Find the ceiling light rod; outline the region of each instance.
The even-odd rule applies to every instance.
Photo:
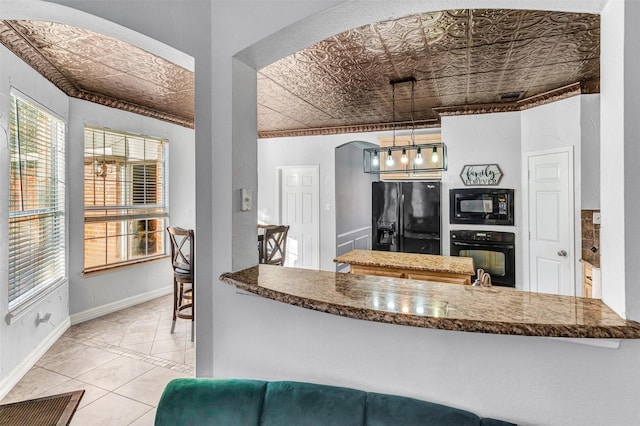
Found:
[[[414,79],[411,83],[411,103],[410,107],[411,111],[411,145],[415,145],[415,122],[414,118],[415,102],[415,81]]]
[[[392,144],[395,148],[396,135],[395,134],[395,125],[396,121],[395,114],[395,84],[392,84],[392,136],[393,136],[392,140]]]
[[[399,80],[392,80],[390,83],[392,87],[392,148],[396,148],[396,113],[395,90],[397,84],[403,84],[409,82],[411,83],[411,111],[412,133],[412,145],[415,145],[413,135],[414,135],[415,125],[413,119],[413,97],[415,78],[411,77]],[[385,164],[389,167],[393,167],[394,161],[392,154],[392,149],[388,149]],[[406,149],[403,148],[402,152],[401,161],[402,164],[406,164],[408,160]],[[375,161],[379,160],[376,155]]]
[[[395,83],[392,86],[392,146],[394,149],[396,145],[395,118]],[[388,149],[385,163],[387,167],[393,167],[394,163],[391,149]]]

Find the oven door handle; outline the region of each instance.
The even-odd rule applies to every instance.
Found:
[[[467,243],[456,241],[452,241],[453,246],[466,247],[486,248],[488,246],[499,248],[513,249],[515,245],[508,243],[497,243],[495,242],[482,244],[484,243]]]
[[[452,244],[456,246],[469,247],[478,247],[482,246],[480,244],[470,243],[465,243],[457,241],[453,241]]]

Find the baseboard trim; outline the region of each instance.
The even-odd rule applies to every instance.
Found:
[[[169,294],[173,292],[173,286],[167,286],[152,291],[127,298],[93,308],[77,313],[71,315],[70,317],[71,325],[74,325],[103,316],[147,301]]]
[[[55,328],[31,353],[2,380],[0,380],[0,400],[4,398],[9,392],[24,376],[64,333],[71,326],[70,318],[68,318]]]

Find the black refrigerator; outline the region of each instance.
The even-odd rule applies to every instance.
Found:
[[[372,250],[433,254],[441,254],[440,236],[441,232],[441,182],[372,182]]]

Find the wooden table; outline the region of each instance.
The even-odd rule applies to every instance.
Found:
[[[366,250],[354,250],[334,259],[334,262],[349,264],[351,274],[382,276],[412,279],[445,283],[471,285],[471,277],[475,272],[472,257],[447,256]]]

